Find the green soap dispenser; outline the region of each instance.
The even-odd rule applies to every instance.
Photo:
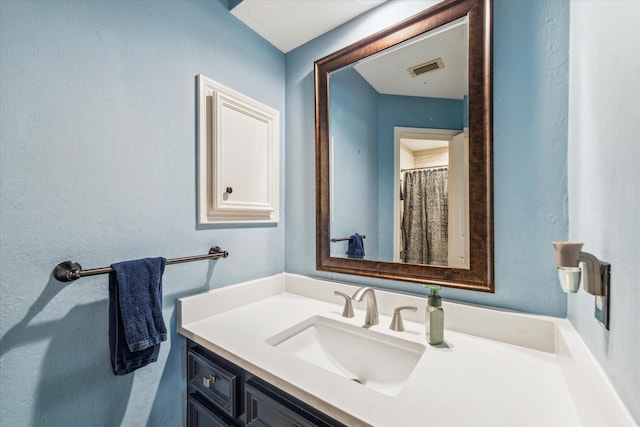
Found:
[[[426,339],[430,345],[438,345],[444,343],[444,312],[442,306],[441,298],[439,294],[440,286],[430,285],[423,286],[431,290],[431,294],[428,298],[428,303],[426,312],[425,333]]]

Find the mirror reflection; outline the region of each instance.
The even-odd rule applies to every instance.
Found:
[[[469,150],[468,17],[465,16],[391,48],[329,73],[330,207],[331,256],[469,269]]]

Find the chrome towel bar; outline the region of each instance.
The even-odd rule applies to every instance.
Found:
[[[58,281],[64,282],[68,282],[76,280],[82,277],[109,273],[113,271],[112,267],[107,267],[84,270],[78,262],[74,261],[66,261],[59,264],[54,268],[53,275]],[[208,254],[169,259],[166,262],[167,265],[172,264],[176,264],[209,259],[213,260],[228,257],[229,253],[227,251],[223,251],[220,247],[216,246],[211,247]]]

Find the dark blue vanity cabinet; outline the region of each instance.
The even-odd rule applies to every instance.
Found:
[[[274,427],[289,426],[313,427],[344,426],[342,424],[321,413],[305,403],[275,387],[263,380],[247,372],[216,354],[188,340],[187,351],[188,398],[187,403],[187,427],[256,426],[270,426]]]
[[[188,400],[187,410],[188,426],[215,426],[244,425],[239,418],[243,412],[243,396],[241,392],[244,374],[242,370],[201,347],[190,343],[187,348]]]

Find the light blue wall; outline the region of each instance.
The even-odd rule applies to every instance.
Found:
[[[610,331],[605,331],[594,318],[594,297],[582,291],[568,297],[568,317],[607,374],[635,419],[640,424],[640,244],[638,228],[640,224],[640,115],[640,79],[640,57],[637,53],[640,45],[640,32],[636,29],[640,16],[640,3],[624,1],[604,1],[582,2],[571,2],[569,137],[568,175],[569,179],[569,239],[584,242],[584,250],[611,264],[611,308]]]
[[[199,72],[284,112],[284,55],[236,20],[219,1],[4,1],[0,1],[0,371],[0,426],[182,426],[185,394],[184,339],[176,334],[175,298],[242,281],[284,271],[284,222],[266,227],[196,227],[196,77]],[[87,277],[65,286],[50,277],[54,265],[72,258],[87,268],[103,267],[117,261],[150,256],[178,257],[205,253],[214,243],[231,252],[229,259],[168,266],[164,276],[164,316],[171,335],[162,345],[158,362],[124,377],[115,377],[110,372],[107,335],[107,275]]]
[[[558,288],[550,242],[567,237],[567,199],[566,172],[569,2],[563,1],[535,1],[495,0],[494,5],[494,162],[495,259],[496,293],[492,294],[446,289],[442,294],[448,298],[562,317],[566,314],[566,297]],[[286,211],[293,213],[286,218],[286,271],[342,280],[410,292],[422,292],[421,288],[411,284],[315,271],[315,242],[314,153],[314,104],[313,61],[433,4],[433,2],[395,2],[390,2],[355,20],[288,53],[286,91],[287,105],[286,190],[287,194]]]
[[[378,157],[378,204],[379,226],[378,230],[379,242],[378,259],[392,261],[394,257],[393,249],[394,173],[394,127],[413,127],[439,129],[463,130],[463,100],[387,95],[381,95],[379,100]]]
[[[333,142],[334,178],[336,183],[349,182],[349,185],[338,185],[332,190],[334,210],[332,214],[331,229],[332,237],[338,238],[351,236],[355,233],[363,234],[367,236],[363,243],[365,248],[365,258],[377,254],[378,241],[376,232],[378,225],[378,193],[376,184],[378,180],[378,134],[378,94],[362,76],[352,68],[347,68],[331,74],[330,109],[330,137]],[[348,241],[334,242],[331,248],[331,256],[344,256],[348,247]]]

